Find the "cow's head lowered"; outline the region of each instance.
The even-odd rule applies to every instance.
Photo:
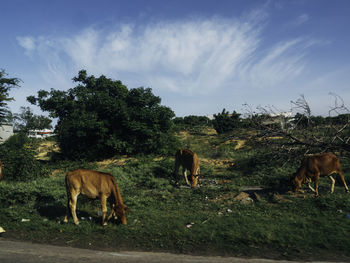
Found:
[[[292,191],[296,192],[300,189],[302,188],[302,184],[306,182],[305,178],[300,178],[300,174],[298,174],[298,172],[295,173],[290,176],[290,183]]]
[[[191,175],[191,179],[190,177],[191,183],[191,187],[194,188],[196,187],[199,181],[199,179],[200,175],[198,174],[196,175]]]
[[[119,221],[122,224],[127,224],[126,212],[128,209],[128,207],[126,205],[122,204],[117,205],[113,204],[112,209],[113,210],[111,216],[113,216],[115,220]],[[108,221],[110,218],[109,216]]]

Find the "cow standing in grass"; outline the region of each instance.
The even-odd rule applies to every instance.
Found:
[[[77,196],[81,194],[93,199],[99,198],[101,203],[102,211],[102,225],[107,225],[107,223],[111,218],[113,216],[121,221],[122,224],[126,224],[126,211],[127,207],[124,203],[115,179],[111,174],[92,170],[80,169],[67,172],[65,179],[68,199],[67,208],[67,213],[63,222],[68,222],[68,216],[71,212],[75,224],[78,225],[79,223],[76,213]],[[106,221],[107,208],[106,204],[108,199],[111,206],[110,215]]]
[[[324,176],[328,176],[332,182],[331,189],[331,193],[335,192],[334,191],[335,180],[332,176],[333,173],[337,173],[340,177],[347,192],[350,192],[344,178],[339,160],[335,154],[331,153],[321,153],[319,154],[314,154],[305,156],[302,162],[300,167],[295,174],[291,177],[291,183],[294,191],[298,191],[302,187],[302,183],[308,183],[309,188],[314,192],[317,197],[319,195],[318,190],[318,181],[320,177]],[[310,184],[314,180],[314,188],[312,188]]]
[[[181,167],[182,165],[183,174],[185,178],[187,184],[191,186],[192,188],[196,187],[197,184],[199,179],[200,165],[200,161],[196,153],[189,149],[180,149],[176,152],[175,159],[175,164],[174,175],[177,177],[180,165]],[[191,183],[189,181],[187,175],[187,170],[189,170],[191,175],[190,179]]]

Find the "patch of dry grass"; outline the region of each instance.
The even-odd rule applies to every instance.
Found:
[[[56,153],[60,151],[60,149],[56,142],[54,141],[42,141],[37,149],[37,151],[36,158],[40,160],[49,160],[50,158],[50,154],[54,152],[56,152]]]
[[[117,158],[106,159],[95,163],[100,167],[115,166],[125,166],[128,162],[133,161],[137,161],[137,159],[132,157],[124,156],[121,157],[117,159]]]

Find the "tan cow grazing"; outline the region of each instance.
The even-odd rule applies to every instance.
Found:
[[[331,193],[335,192],[334,191],[335,180],[332,176],[333,173],[337,173],[340,177],[347,192],[350,192],[344,178],[339,160],[335,154],[331,153],[321,153],[319,154],[308,155],[303,158],[300,168],[296,171],[291,178],[291,183],[294,191],[298,191],[302,186],[303,183],[308,183],[309,188],[314,192],[317,197],[319,195],[318,190],[318,183],[319,177],[328,176],[332,182],[331,189]],[[315,181],[314,182],[315,189],[310,186],[311,181]]]
[[[193,189],[197,184],[199,179],[200,165],[200,161],[196,153],[189,149],[180,149],[176,152],[175,159],[175,164],[174,175],[176,176],[178,175],[179,167],[182,166],[183,172],[187,185],[190,185]],[[191,183],[189,182],[186,171],[189,170],[191,175]]]
[[[102,225],[107,225],[107,223],[111,218],[113,216],[121,221],[122,225],[127,223],[126,216],[126,211],[127,207],[124,203],[115,179],[111,174],[92,170],[78,169],[67,173],[65,178],[68,201],[67,206],[67,213],[64,219],[64,222],[68,222],[68,216],[70,211],[76,225],[80,224],[79,223],[76,213],[77,196],[81,194],[93,199],[99,198],[101,203],[102,211]],[[111,206],[111,212],[106,222],[107,206],[106,207],[107,198]]]

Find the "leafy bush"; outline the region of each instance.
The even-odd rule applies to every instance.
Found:
[[[160,105],[161,99],[153,94],[150,88],[143,88],[129,89],[119,81],[115,81],[104,76],[97,78],[88,75],[83,69],[73,80],[79,84],[74,88],[67,91],[51,90],[50,92],[42,90],[38,91],[38,97],[30,96],[26,99],[33,104],[38,104],[42,110],[50,112],[51,117],[59,118],[56,128],[57,139],[62,153],[65,157],[76,160],[81,159],[96,160],[113,156],[117,154],[129,154],[148,153],[165,154],[173,151],[176,140],[173,131],[173,121],[174,113],[170,108]]]
[[[208,117],[204,116],[200,116],[188,115],[190,116],[180,117],[176,117],[174,120],[174,125],[175,123],[177,129],[190,131],[196,133],[200,133],[203,129],[207,128],[212,127],[212,125],[211,121]]]
[[[216,130],[218,134],[220,134],[232,131],[235,127],[236,128],[242,127],[242,121],[240,117],[241,114],[240,114],[235,111],[234,110],[232,114],[228,114],[230,113],[224,109],[221,113],[215,114],[214,115],[214,120],[212,121],[214,129]]]
[[[0,206],[3,207],[7,207],[14,204],[23,204],[32,203],[35,201],[38,190],[36,187],[33,187],[33,184],[24,183],[20,182],[16,183],[13,182],[9,183],[3,182],[0,186]]]
[[[45,168],[35,157],[35,152],[34,150],[35,144],[33,145],[31,140],[23,133],[19,133],[10,137],[5,143],[0,146],[0,157],[4,165],[3,170],[3,177],[8,180],[23,181],[29,180],[45,176],[46,172]]]

